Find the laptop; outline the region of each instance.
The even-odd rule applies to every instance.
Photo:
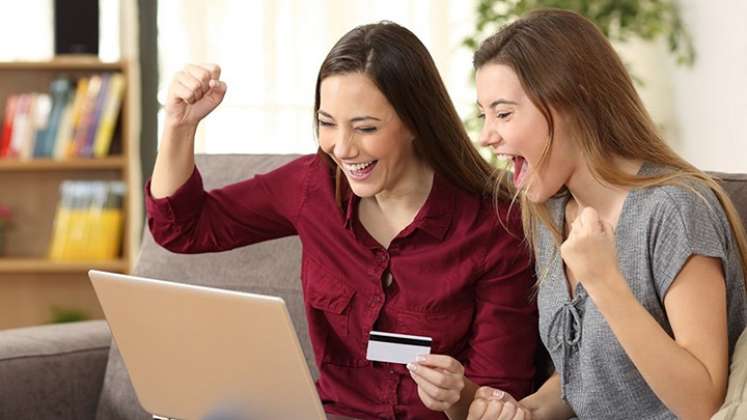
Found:
[[[200,420],[217,419],[246,420],[269,419],[326,419],[322,406],[285,304],[281,298],[163,281],[113,273],[91,270],[89,276],[114,338],[122,356],[140,403],[155,418]]]

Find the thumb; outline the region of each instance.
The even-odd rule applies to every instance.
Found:
[[[224,81],[212,79],[208,84],[210,88],[205,96],[207,96],[214,100],[221,101],[226,94],[228,87]]]

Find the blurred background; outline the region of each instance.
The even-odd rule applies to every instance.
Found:
[[[747,2],[739,0],[697,1],[610,0],[562,1],[390,0],[139,0],[100,0],[100,59],[117,60],[137,55],[137,47],[157,50],[157,75],[150,71],[140,74],[144,81],[157,80],[157,99],[163,102],[169,78],[187,62],[213,62],[221,64],[230,90],[222,107],[204,123],[200,135],[199,150],[209,153],[304,153],[316,150],[310,127],[314,83],[318,66],[333,43],[353,26],[383,20],[392,20],[413,30],[431,51],[453,98],[465,119],[473,112],[474,90],[471,81],[471,49],[463,45],[464,39],[489,32],[475,27],[480,18],[480,7],[492,6],[497,10],[545,5],[585,9],[608,21],[626,13],[644,22],[637,37],[634,33],[614,43],[638,80],[641,94],[668,141],[689,160],[703,169],[747,172],[747,144],[742,124],[747,114]],[[0,60],[45,60],[54,57],[53,0],[2,1],[6,12],[0,15],[0,35],[5,41],[0,46]],[[668,5],[674,5],[695,53],[692,64],[677,64],[678,52],[670,51],[667,44],[670,33],[663,32],[653,39],[643,41],[641,33],[669,25]],[[156,11],[155,27],[141,33],[143,14]],[[59,2],[75,8],[76,0]],[[127,8],[135,21],[126,21]]]

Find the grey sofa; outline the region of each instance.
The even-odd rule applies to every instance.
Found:
[[[104,321],[92,321],[64,325],[46,326],[0,331],[0,419],[91,419],[106,420],[151,418],[139,406],[121,358]],[[177,255],[164,250],[154,243],[146,228],[140,254],[133,274],[164,279],[231,289],[278,295],[286,300],[309,365],[316,376],[316,371],[307,334],[299,277],[300,247],[297,238],[286,238],[222,253],[198,255]],[[242,155],[198,156],[197,162],[208,188],[215,187],[267,171],[289,160],[294,156]],[[734,200],[743,218],[747,222],[747,175],[716,174],[722,178],[724,185]]]

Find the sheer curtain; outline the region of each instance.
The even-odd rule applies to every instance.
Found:
[[[317,149],[312,130],[312,117],[314,86],[318,68],[328,51],[340,36],[357,25],[386,20],[394,21],[412,30],[429,49],[461,114],[466,116],[474,107],[475,96],[470,82],[471,66],[471,53],[461,45],[461,40],[473,30],[473,2],[450,0],[219,0],[207,2],[200,0],[160,0],[159,5],[159,58],[160,64],[159,102],[164,103],[170,79],[187,62],[213,62],[221,65],[229,89],[222,105],[200,125],[196,148],[199,153],[308,153]]]

